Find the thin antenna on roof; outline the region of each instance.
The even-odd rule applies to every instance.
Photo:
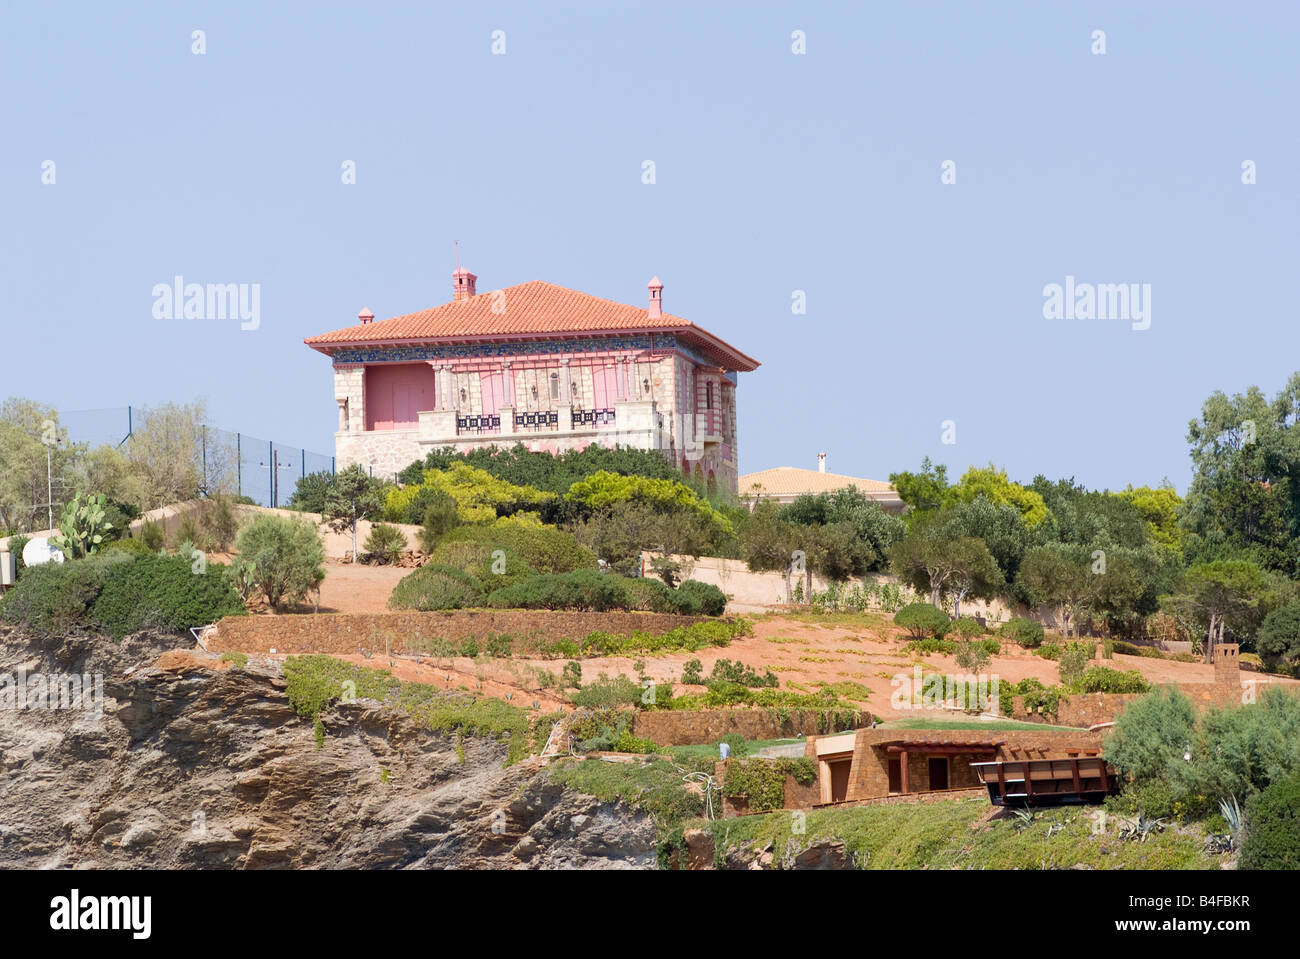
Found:
[[[454,241],[455,249],[455,255],[456,267],[458,271],[460,267],[459,259],[458,241]]]

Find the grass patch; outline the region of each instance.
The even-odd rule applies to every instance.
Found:
[[[398,706],[423,725],[434,731],[502,740],[508,744],[507,765],[528,756],[531,739],[531,725],[526,711],[496,699],[476,697],[467,693],[438,690],[426,684],[400,681],[386,670],[359,666],[324,655],[288,657],[283,665],[289,701],[299,715],[313,720],[318,746],[324,742],[324,728],[319,715],[330,703],[347,695],[349,699],[371,698]]]
[[[802,850],[819,841],[841,840],[858,868],[881,869],[1062,869],[1077,865],[1100,869],[1216,869],[1218,860],[1204,852],[1204,831],[1198,827],[1164,830],[1144,842],[1120,840],[1113,829],[1093,836],[1091,808],[1064,808],[1039,811],[1030,826],[1018,829],[1014,818],[990,822],[978,829],[970,828],[989,807],[986,799],[816,810],[807,812],[804,836],[791,833],[795,818],[785,811],[693,825],[712,830],[720,859],[728,850],[744,844],[772,845],[777,866],[786,850]]]
[[[605,803],[621,801],[643,810],[651,816],[662,834],[690,818],[704,816],[704,797],[685,788],[684,771],[669,760],[656,760],[646,763],[609,762],[594,758],[581,760],[566,759],[553,763],[548,771],[552,781],[578,792],[593,796]]]

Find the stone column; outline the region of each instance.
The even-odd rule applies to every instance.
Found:
[[[434,411],[441,410],[443,406],[441,399],[441,389],[442,385],[440,372],[440,367],[436,361],[429,361],[429,365],[434,378],[434,387],[433,391],[434,397]]]
[[[570,368],[570,360],[562,357],[559,361],[560,367],[560,379],[559,396],[557,400],[557,430],[562,431],[569,431],[572,427],[572,406]]]
[[[624,402],[627,398],[628,365],[629,359],[626,357],[621,357],[617,359],[616,372],[616,385],[617,399]]]
[[[339,414],[338,427],[338,432],[345,432],[349,431],[348,413],[348,398],[340,398],[336,400]]]

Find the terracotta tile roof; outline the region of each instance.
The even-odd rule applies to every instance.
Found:
[[[686,319],[666,313],[652,319],[647,308],[629,306],[542,281],[532,281],[500,290],[485,292],[430,309],[380,321],[343,328],[306,339],[304,343],[324,353],[340,348],[398,342],[482,339],[547,335],[647,332],[678,332],[687,340],[705,348],[707,354],[728,369],[753,370],[759,363]]]
[[[738,480],[738,492],[743,495],[758,484],[764,494],[777,497],[792,496],[808,493],[815,494],[834,491],[849,486],[855,487],[879,499],[897,499],[897,493],[889,483],[820,471],[789,467],[779,467],[740,476]]]

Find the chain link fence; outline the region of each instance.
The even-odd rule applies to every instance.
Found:
[[[335,457],[260,437],[205,425],[202,430],[199,454],[201,461],[203,491],[226,488],[236,495],[249,497],[262,506],[283,506],[291,497],[300,479],[312,472],[335,472]],[[68,442],[93,447],[104,445],[128,447],[133,428],[139,425],[139,409],[132,407],[59,412],[59,425]]]

